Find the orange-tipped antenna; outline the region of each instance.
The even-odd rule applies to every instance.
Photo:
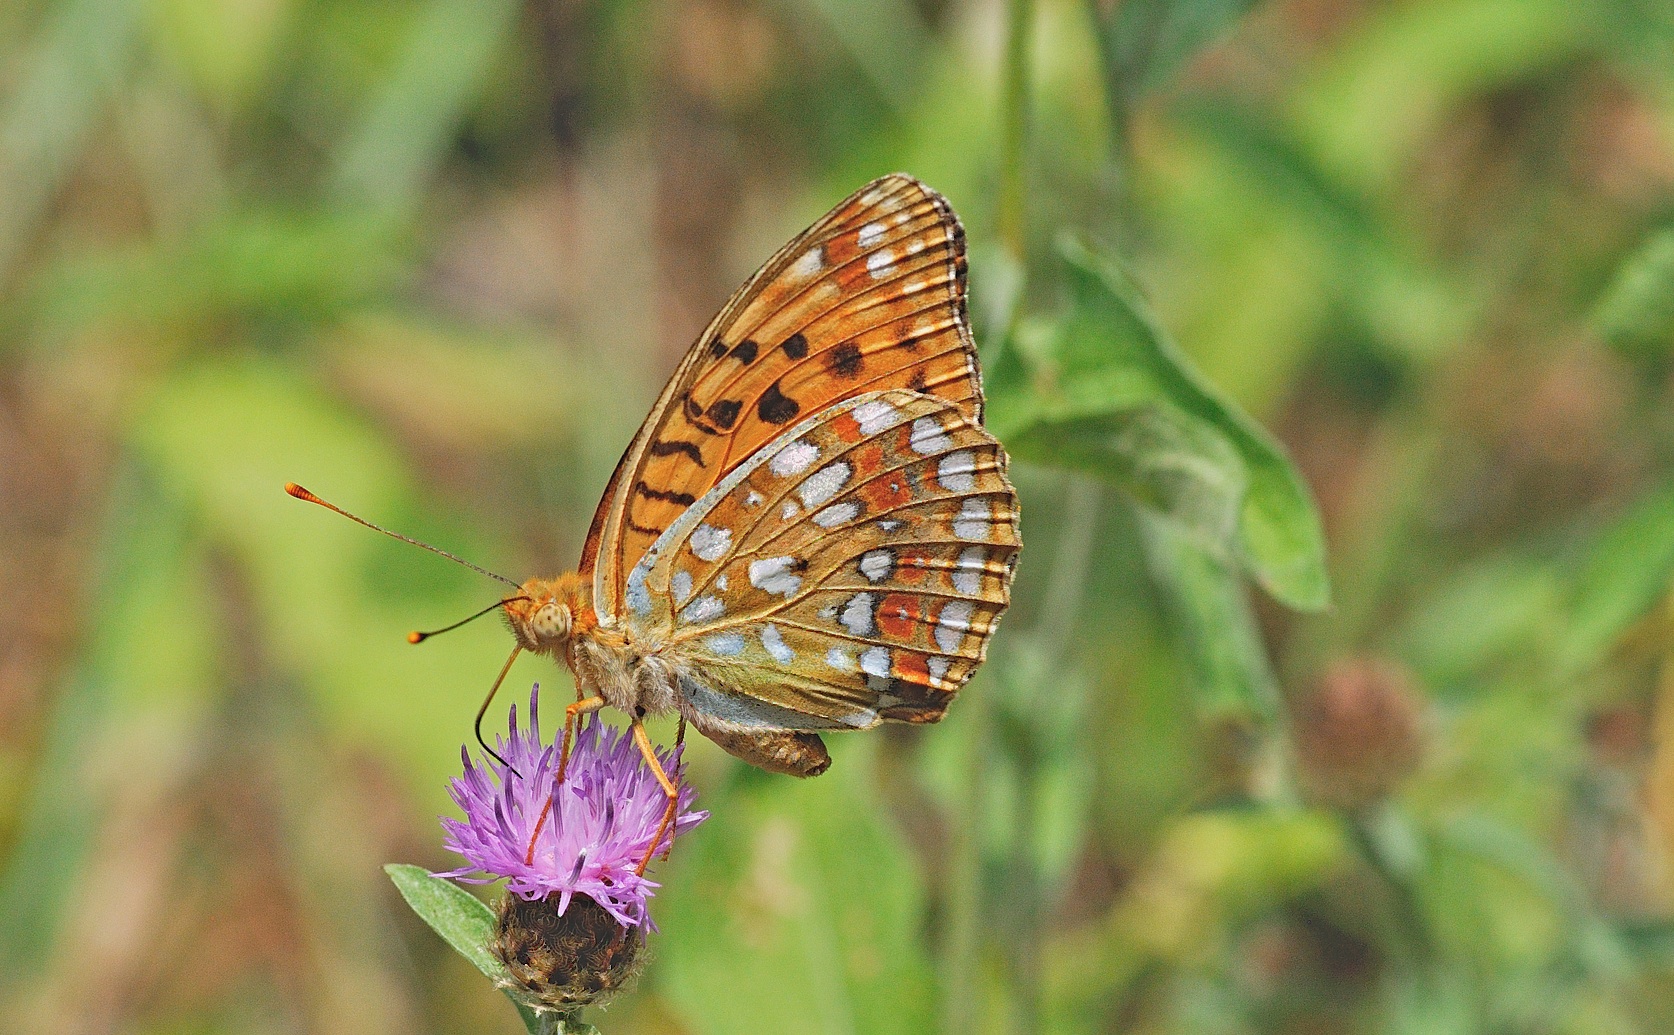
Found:
[[[466,561],[448,552],[412,538],[389,530],[357,516],[319,497],[295,483],[287,483],[284,491],[296,498],[319,505],[364,526],[396,539],[432,552],[469,568],[483,575],[500,581],[515,588],[522,588],[515,581]]]
[[[416,645],[433,636],[459,628],[511,602],[522,600],[532,600],[530,597],[520,595],[503,599],[491,604],[466,618],[439,629],[427,632],[415,631],[409,633],[407,637],[409,643]]]

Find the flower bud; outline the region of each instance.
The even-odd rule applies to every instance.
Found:
[[[1332,665],[1312,693],[1296,704],[1294,730],[1299,782],[1307,800],[1329,807],[1352,810],[1362,808],[1388,796],[1420,763],[1423,745],[1422,721],[1424,704],[1404,669],[1381,659],[1349,658]]]
[[[524,1004],[537,1011],[569,1012],[584,1006],[603,1004],[631,983],[643,963],[644,925],[625,927],[587,894],[574,895],[562,915],[558,912],[559,895],[529,900],[508,892],[497,903],[497,922],[489,950],[506,966],[507,978],[501,983]]]

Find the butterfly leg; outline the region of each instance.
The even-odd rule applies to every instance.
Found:
[[[606,703],[602,696],[583,698],[579,696],[577,701],[565,708],[565,723],[561,740],[560,758],[554,786],[561,784],[564,779],[571,750],[572,739],[578,716],[595,712],[603,708]]]
[[[683,713],[678,719],[674,749],[678,753],[683,746],[687,722]],[[672,837],[661,858],[666,862],[672,853]],[[675,775],[677,782],[680,774],[678,770]]]
[[[665,771],[658,758],[641,719],[636,718],[632,724],[632,734],[636,744],[667,796],[667,804],[664,814],[655,834],[647,848],[646,853],[636,868],[636,874],[642,876],[662,839],[673,823],[676,815],[678,799],[678,788]]]
[[[566,707],[564,731],[562,736],[559,767],[553,784],[554,790],[562,784],[570,753],[573,733],[578,715],[598,711],[606,705],[603,697],[583,698]],[[549,796],[542,809],[527,846],[525,864],[532,865],[535,844],[551,811],[551,800]]]

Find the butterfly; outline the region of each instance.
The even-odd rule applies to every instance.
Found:
[[[813,777],[831,764],[820,734],[897,722],[935,723],[982,660],[1008,598],[1018,549],[1018,507],[1002,446],[982,427],[982,383],[967,313],[964,229],[944,198],[911,176],[896,173],[868,183],[779,250],[735,293],[686,354],[616,467],[593,519],[576,572],[526,581],[501,605],[517,643],[501,677],[522,650],[555,657],[574,673],[578,699],[566,709],[561,759],[566,761],[577,717],[610,706],[629,715],[632,735],[670,798],[664,826],[673,818],[676,786],[657,760],[643,720],[672,713],[735,756],[768,771]]]

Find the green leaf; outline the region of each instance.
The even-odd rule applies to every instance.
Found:
[[[494,914],[484,903],[449,881],[432,875],[421,867],[408,864],[388,864],[383,868],[413,911],[462,956],[496,984],[506,977],[504,969],[488,950],[495,923]],[[512,998],[531,1035],[539,1035],[544,1030],[533,1011]],[[587,1031],[591,1026],[583,1026],[569,1031]]]
[[[1471,100],[1532,80],[1585,58],[1613,4],[1579,4],[1563,0],[1450,0],[1438,2],[1381,5],[1358,22],[1339,44],[1323,51],[1316,68],[1293,95],[1297,120],[1313,152],[1352,184],[1399,191],[1414,154],[1422,153]]]
[[[1054,383],[1027,402],[1012,400],[994,412],[991,423],[1019,456],[1088,472],[1121,486],[1145,507],[1179,526],[1209,555],[1232,559],[1278,600],[1298,609],[1319,610],[1329,601],[1323,533],[1311,498],[1299,475],[1268,434],[1205,381],[1161,330],[1134,284],[1116,264],[1068,238],[1059,245],[1068,270],[1074,308],[1057,333],[1051,357],[1056,366]]]
[[[1563,931],[1569,938],[1576,960],[1595,976],[1611,980],[1624,980],[1631,970],[1631,948],[1592,905],[1588,893],[1554,853],[1521,830],[1482,814],[1467,812],[1440,825],[1436,835],[1447,846],[1494,866],[1528,885],[1564,917]]]
[[[126,324],[197,325],[238,317],[260,316],[283,321],[332,318],[392,287],[402,274],[392,241],[361,213],[325,213],[254,207],[226,213],[180,238],[71,256],[50,266],[30,283],[24,308],[48,332],[69,333],[102,320],[119,320]]]
[[[905,105],[912,96],[912,89],[926,65],[924,55],[930,40],[920,9],[906,0],[881,0],[875,3],[855,4],[837,0],[800,0],[789,8],[791,13],[820,23],[821,35],[831,38],[859,69],[879,95],[897,106]]]
[[[1224,560],[1237,532],[1240,503],[1249,485],[1244,464],[1226,439],[1170,405],[1160,404],[1138,409],[1040,423],[1013,438],[1014,450],[1021,456],[1050,457],[1055,464],[1087,471],[1104,472],[1150,511],[1165,516],[1203,550]]]
[[[1249,716],[1269,722],[1279,714],[1277,685],[1243,585],[1235,570],[1203,549],[1174,524],[1142,509],[1139,517],[1147,564],[1170,612],[1170,626],[1182,640],[1190,685],[1204,714],[1215,716]]]
[[[1255,4],[1255,0],[1123,0],[1108,17],[1099,18],[1098,39],[1112,106],[1131,107],[1142,94],[1165,85],[1184,65],[1191,56],[1223,34]],[[1095,5],[1095,12],[1104,9],[1103,5]]]
[[[1634,354],[1660,356],[1674,351],[1674,227],[1653,235],[1621,268],[1603,296],[1594,315],[1594,323],[1601,335],[1615,347]]]
[[[0,281],[7,281],[33,238],[33,232],[65,180],[75,171],[88,139],[98,130],[113,95],[136,58],[147,5],[137,0],[74,0],[39,9],[46,17],[32,53],[21,61],[16,51],[7,54],[9,68],[6,101],[0,108],[0,181],[7,185],[0,193]]]
[[[1670,592],[1670,579],[1674,574],[1674,484],[1653,492],[1614,521],[1587,550],[1580,570],[1575,578],[1568,619],[1558,645],[1557,674],[1561,679],[1576,675],[1598,661],[1626,630]]]
[[[286,35],[287,23],[298,5],[292,0],[271,0],[267,2],[227,2],[223,0],[162,0],[151,5],[152,23],[160,44],[210,101],[226,113],[241,113],[265,85]]]
[[[465,109],[497,66],[495,55],[504,47],[521,6],[511,0],[432,0],[402,47],[400,59],[357,124],[339,148],[327,195],[356,203],[379,215],[407,216],[434,170],[440,165]]]
[[[856,738],[830,745],[836,760],[830,772],[814,780],[794,781],[738,769],[734,786],[710,796],[711,818],[688,844],[658,902],[663,941],[658,963],[661,986],[690,1030],[706,1035],[748,1031],[916,1035],[933,1028],[935,984],[924,939],[925,885],[900,837],[885,821],[872,783],[878,738]]]
[[[1568,683],[1600,663],[1635,623],[1669,595],[1674,569],[1674,482],[1655,489],[1599,529],[1577,529],[1564,537],[1564,548],[1556,552],[1547,540],[1473,561],[1429,593],[1411,619],[1405,637],[1409,658],[1432,686],[1461,683],[1499,663],[1534,663],[1540,675],[1557,683]]]
[[[1374,334],[1373,342],[1401,361],[1425,364],[1450,351],[1473,325],[1476,303],[1449,281],[1422,250],[1392,231],[1372,200],[1348,185],[1304,145],[1293,128],[1248,106],[1218,98],[1179,105],[1176,117],[1215,149],[1249,190],[1258,191],[1277,217],[1321,248],[1321,277],[1331,286],[1332,304],[1359,320]]]
[[[495,920],[492,910],[478,899],[449,881],[432,875],[421,867],[408,864],[387,864],[384,869],[413,910],[457,951],[488,977],[497,981],[506,976],[503,967],[486,948],[493,935]]]

